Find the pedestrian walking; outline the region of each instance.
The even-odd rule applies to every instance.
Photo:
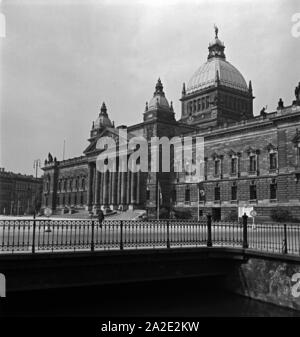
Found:
[[[102,223],[104,219],[104,214],[102,210],[100,209],[98,213],[98,216],[99,226],[102,227]]]

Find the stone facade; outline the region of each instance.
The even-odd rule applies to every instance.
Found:
[[[176,121],[172,103],[168,103],[159,78],[152,98],[146,105],[142,122],[136,125],[115,127],[109,118],[104,102],[97,119],[93,122],[89,140],[91,144],[84,150],[84,156],[59,162],[50,155],[45,162],[44,172],[43,206],[52,208],[60,212],[65,212],[71,209],[86,210],[96,214],[99,209],[126,209],[135,207],[147,209],[149,217],[156,217],[163,209],[167,211],[183,212],[188,216],[196,217],[211,213],[215,220],[237,217],[238,206],[254,206],[259,216],[270,217],[272,210],[279,207],[287,209],[294,218],[300,219],[300,111],[299,83],[295,91],[296,100],[286,107],[280,98],[276,111],[267,113],[264,108],[258,117],[253,117],[253,97],[251,80],[248,86],[242,75],[225,59],[224,45],[217,37],[210,43],[208,60],[193,76],[186,87],[184,83],[181,97],[182,109],[180,121]],[[150,142],[151,137],[204,137],[204,179],[193,183],[185,173],[176,173],[172,162],[171,172],[146,173],[142,172],[111,172],[101,173],[96,170],[96,160],[101,151],[97,150],[97,141],[104,136],[114,137],[118,145],[121,141],[119,135],[120,130],[128,134],[126,141],[135,136],[143,136]]]
[[[7,172],[2,168],[0,171],[0,214],[7,215],[20,215],[29,214],[33,213],[35,204],[37,210],[41,207],[42,185],[42,179],[37,177],[37,179],[30,175],[17,174],[12,172]]]

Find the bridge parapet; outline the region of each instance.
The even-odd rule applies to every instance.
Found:
[[[164,248],[168,249],[190,247],[228,247],[241,248],[274,253],[300,255],[300,226],[281,224],[258,224],[254,226],[247,223],[247,217],[244,216],[242,222],[213,222],[210,216],[199,221],[193,220],[155,220],[147,221],[125,220],[105,220],[101,224],[96,220],[83,220],[28,219],[0,220],[0,250],[1,254],[18,253],[37,253],[69,251],[76,252],[84,251],[137,249]]]

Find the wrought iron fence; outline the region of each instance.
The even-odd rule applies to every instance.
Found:
[[[233,247],[240,247],[273,253],[293,254],[300,255],[300,226],[295,225],[271,224],[249,225],[244,217],[242,222],[212,222],[210,215],[206,218],[202,218],[198,221],[194,220],[156,220],[146,221],[124,220],[106,220],[101,224],[96,220],[57,220],[53,219],[45,220],[37,219],[0,220],[0,253],[26,253],[64,251],[131,249],[164,248],[212,246]]]

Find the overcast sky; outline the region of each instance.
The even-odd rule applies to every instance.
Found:
[[[294,88],[300,80],[300,38],[293,37],[291,33],[293,13],[300,12],[299,0],[203,1],[165,1],[146,1],[30,0],[2,0],[0,10],[6,17],[6,38],[0,38],[1,86],[0,90],[1,126],[1,142],[0,167],[17,172],[33,174],[33,160],[39,158],[43,161],[49,151],[61,161],[64,138],[66,142],[66,158],[80,156],[87,145],[92,121],[96,119],[102,102],[106,103],[110,117],[117,124],[135,124],[142,121],[146,101],[151,100],[158,76],[162,80],[167,99],[173,101],[177,119],[180,117],[180,99],[183,82],[187,82],[200,65],[207,60],[208,44],[214,36],[213,25],[217,24],[219,28],[219,38],[226,44],[225,56],[244,76],[247,82],[252,79],[255,98],[254,113],[258,114],[263,105],[268,105],[268,111],[275,110],[280,96],[288,106],[294,98]]]

